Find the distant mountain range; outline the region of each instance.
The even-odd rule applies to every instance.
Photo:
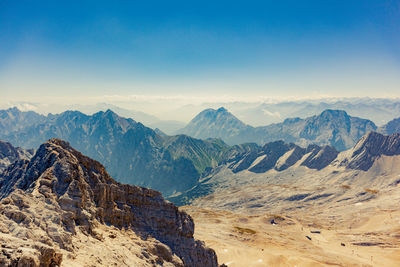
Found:
[[[195,105],[189,104],[183,106],[179,106],[167,112],[166,117],[174,118],[183,121],[189,121],[197,114],[206,109],[224,107],[234,114],[238,118],[242,121],[252,126],[263,126],[275,123],[279,123],[286,119],[295,117],[306,118],[319,114],[325,110],[332,109],[344,110],[351,116],[356,117],[367,118],[375,123],[379,127],[385,124],[389,121],[400,116],[400,99],[354,98],[327,98],[323,99],[291,101],[290,100],[277,102],[271,99],[264,101],[244,101],[208,102]]]
[[[199,140],[186,136],[173,136],[159,135],[153,130],[133,120],[120,117],[112,111],[99,112],[90,116],[77,111],[67,111],[60,114],[44,117],[39,115],[36,124],[33,120],[29,123],[25,120],[26,116],[34,116],[33,112],[22,112],[16,109],[10,109],[5,112],[10,116],[0,121],[5,125],[13,124],[15,131],[5,131],[0,133],[0,138],[8,141],[17,146],[28,148],[36,148],[42,143],[51,138],[61,138],[68,141],[74,146],[91,157],[103,163],[109,172],[121,182],[150,187],[160,191],[167,196],[174,193],[190,188],[196,184],[200,176],[206,169],[217,165],[220,160],[222,153],[228,146],[219,140]],[[22,118],[21,122],[18,118]]]
[[[397,99],[371,99],[367,98],[353,99],[348,99],[336,100],[332,99],[320,100],[288,101],[277,103],[265,103],[244,107],[237,107],[234,105],[227,105],[228,109],[233,111],[241,120],[253,125],[259,126],[274,123],[278,123],[286,118],[297,117],[306,118],[320,113],[328,109],[336,109],[343,110],[352,116],[357,117],[367,118],[379,126],[383,125],[389,121],[396,117],[400,117],[400,101]]]
[[[379,131],[386,134],[390,134],[400,130],[398,121],[395,120],[378,129],[376,125],[370,120],[349,116],[345,111],[328,109],[317,115],[303,119],[299,118],[293,118],[285,119],[282,123],[278,123],[265,126],[255,127],[245,124],[224,108],[220,108],[216,110],[212,109],[206,109],[200,113],[182,129],[177,132],[189,135],[198,138],[220,138],[230,145],[239,144],[249,142],[254,142],[260,145],[277,140],[282,140],[286,142],[292,142],[305,147],[311,144],[324,145],[330,145],[341,151],[351,148],[362,136],[371,131]]]
[[[252,127],[243,123],[222,107],[218,110],[208,109],[202,112],[183,130],[187,135],[169,136],[160,131],[151,129],[136,121],[119,116],[111,110],[102,111],[89,116],[77,111],[68,111],[58,114],[45,116],[32,112],[22,112],[15,108],[0,111],[0,124],[3,129],[0,133],[0,138],[25,149],[36,148],[42,143],[52,138],[60,138],[66,140],[79,150],[104,164],[109,172],[120,182],[149,187],[160,191],[166,196],[178,194],[196,186],[200,178],[205,176],[221,163],[246,153],[250,154],[234,169],[237,170],[249,168],[256,173],[275,166],[268,161],[272,157],[278,158],[289,151],[296,149],[286,162],[280,162],[278,169],[288,168],[293,160],[312,151],[317,155],[327,155],[327,159],[336,155],[336,150],[341,151],[355,144],[364,134],[378,128],[370,121],[349,116],[345,111],[327,110],[318,115],[304,119],[286,119],[284,122],[263,127]],[[277,145],[281,150],[256,164],[251,159],[259,158],[260,154],[268,155],[271,144],[261,147],[253,143],[263,144],[277,140],[282,140],[291,145]],[[322,163],[310,159],[308,166],[323,167]],[[231,144],[247,143],[245,144],[228,146],[221,139]],[[377,129],[385,131],[393,126]],[[252,163],[246,167],[246,162]],[[196,139],[188,135],[203,139]]]

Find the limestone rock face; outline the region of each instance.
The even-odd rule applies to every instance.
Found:
[[[326,167],[327,166],[338,156],[339,152],[333,147],[329,146],[325,146],[321,147],[314,145],[310,145],[307,149],[306,153],[310,152],[310,153],[307,157],[300,165],[305,166],[311,169],[315,169],[320,170]]]
[[[366,171],[372,166],[376,159],[383,155],[389,156],[400,155],[400,133],[396,133],[388,136],[375,132],[370,132],[361,138],[353,148],[340,153],[333,146],[326,146],[310,145],[306,148],[302,148],[294,144],[289,144],[279,141],[268,143],[261,149],[252,149],[239,154],[224,164],[228,163],[228,167],[235,173],[245,170],[256,173],[263,173],[273,169],[277,171],[282,171],[296,164],[312,169],[321,170],[329,165],[344,166],[347,168]]]
[[[275,169],[278,171],[282,171],[285,170],[296,163],[297,162],[302,158],[305,152],[305,149],[298,146],[296,146],[293,148],[280,158],[279,159],[275,165]]]
[[[262,173],[267,171],[273,168],[279,159],[280,158],[287,152],[292,149],[295,145],[293,144],[287,144],[282,141],[278,141],[274,142],[268,143],[263,147],[263,153],[264,155],[262,159],[248,170],[255,173]]]
[[[314,169],[321,170],[330,164],[338,156],[339,152],[332,146],[327,146],[309,145],[306,149],[292,143],[289,144],[282,141],[269,142],[261,149],[258,147],[251,147],[251,149],[242,151],[226,162],[229,164],[229,168],[235,173],[245,170],[256,173],[264,173],[273,169],[279,172],[283,171],[299,162],[299,165]]]
[[[350,156],[345,158],[341,160],[340,165],[344,165],[352,169],[356,169],[365,171],[369,169],[373,164],[376,159],[383,155],[390,156],[396,155],[400,155],[400,133],[397,133],[387,136],[381,134],[376,132],[370,132],[370,133],[362,137],[352,150],[350,150]]]
[[[180,211],[171,203],[165,201],[159,192],[145,188],[117,183],[108,174],[101,164],[81,154],[63,140],[53,139],[40,146],[33,158],[29,161],[24,160],[17,162],[6,170],[0,180],[0,232],[7,236],[6,240],[16,239],[31,240],[29,249],[16,260],[0,253],[0,262],[9,265],[16,263],[32,262],[31,266],[43,265],[48,266],[59,265],[63,256],[59,250],[73,253],[78,250],[73,240],[82,235],[100,240],[104,239],[101,228],[110,227],[132,231],[143,240],[153,240],[153,244],[146,253],[142,251],[138,257],[144,259],[145,265],[151,266],[155,262],[163,262],[169,266],[217,266],[217,259],[214,251],[204,246],[203,242],[193,239],[194,223],[190,216]],[[7,253],[11,254],[15,252],[11,246]]]

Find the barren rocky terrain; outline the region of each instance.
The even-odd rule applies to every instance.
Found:
[[[64,141],[56,139],[52,139],[41,146],[30,161],[24,160],[18,161],[7,168],[0,180],[0,241],[1,247],[0,266],[200,266],[217,266],[217,259],[214,251],[204,246],[204,243],[193,238],[194,224],[191,217],[163,199],[160,192],[149,189],[117,183],[110,177],[101,164],[81,154]]]

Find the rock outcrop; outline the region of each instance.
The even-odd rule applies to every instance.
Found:
[[[65,254],[70,261],[82,250],[88,249],[85,243],[76,243],[80,236],[103,241],[105,231],[112,229],[119,229],[117,236],[131,231],[138,237],[143,247],[136,252],[137,264],[143,266],[161,265],[166,266],[218,266],[215,252],[205,246],[203,242],[193,239],[194,223],[190,216],[180,211],[171,203],[165,201],[160,193],[150,189],[118,183],[111,178],[101,164],[85,156],[73,148],[65,141],[52,139],[41,146],[30,161],[22,160],[15,163],[6,170],[0,180],[0,243],[7,244],[0,254],[0,265],[59,266]],[[128,265],[129,259],[124,253],[119,260],[120,265]],[[99,254],[98,262],[107,260]],[[115,233],[106,237],[116,238]]]
[[[311,169],[315,169],[320,170],[324,168],[330,164],[338,156],[339,152],[333,147],[329,146],[325,146],[321,147],[316,145],[309,145],[306,150],[305,154],[309,153],[309,155],[305,158],[301,164],[303,166],[305,166]]]

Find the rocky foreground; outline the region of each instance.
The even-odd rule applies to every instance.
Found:
[[[155,266],[218,266],[215,252],[205,246],[203,242],[193,239],[194,225],[192,218],[172,204],[165,201],[159,192],[144,188],[117,183],[110,177],[101,164],[81,154],[64,141],[53,139],[40,146],[32,160],[20,160],[7,168],[0,179],[0,266]]]

